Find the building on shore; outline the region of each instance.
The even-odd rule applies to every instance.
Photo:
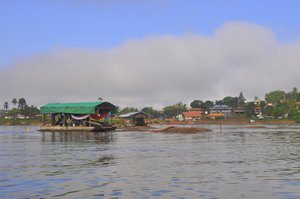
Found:
[[[230,107],[226,105],[214,105],[211,109],[210,113],[223,113],[224,115],[225,120],[226,118],[230,118],[232,115],[232,107]]]
[[[125,121],[123,121],[125,126],[127,125],[134,126],[145,126],[148,124],[145,121],[145,119],[149,118],[153,118],[153,116],[147,113],[142,111],[137,111],[139,112],[131,112],[117,116],[120,118],[127,120],[125,125]]]
[[[246,107],[242,106],[238,107],[232,108],[232,112],[236,115],[245,115],[246,113]]]
[[[203,113],[203,109],[199,108],[193,108],[189,109],[189,110],[182,113],[182,118],[185,120],[200,120]]]

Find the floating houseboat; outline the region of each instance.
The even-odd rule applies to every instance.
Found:
[[[112,113],[117,109],[114,105],[108,102],[99,101],[97,102],[91,102],[69,103],[50,103],[45,105],[40,108],[43,120],[43,124],[40,128],[40,131],[86,131],[103,132],[115,130],[117,127],[112,124]]]

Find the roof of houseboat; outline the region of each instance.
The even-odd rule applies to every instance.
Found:
[[[102,109],[109,111],[116,109],[116,107],[112,104],[108,102],[100,101],[96,101],[98,102],[86,102],[66,103],[50,103],[40,107],[41,112],[42,114],[61,113],[81,114],[95,114],[97,109],[95,108]]]

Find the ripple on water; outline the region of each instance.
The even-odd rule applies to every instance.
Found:
[[[170,135],[144,132],[117,132],[104,134],[90,133],[40,133],[33,128],[28,133],[21,127],[16,128],[0,127],[0,198],[84,198],[89,197],[102,198],[233,198],[300,198],[300,129],[295,127],[291,128],[240,129],[233,126],[222,126],[222,130],[218,125],[204,128],[212,128],[212,132],[190,135],[182,135],[174,134]]]

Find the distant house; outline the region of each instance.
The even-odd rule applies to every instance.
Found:
[[[230,113],[232,112],[232,108],[226,105],[214,105],[211,109],[211,113]]]
[[[231,117],[232,109],[232,108],[226,105],[214,105],[211,109],[210,113],[224,113],[224,117],[226,118]]]
[[[7,116],[7,115],[9,111],[7,110],[0,110],[0,118],[2,118],[6,116]]]
[[[178,118],[180,121],[185,120],[197,120],[201,119],[201,117],[203,113],[203,109],[199,108],[191,108],[186,111],[181,113]]]
[[[254,102],[255,105],[258,106],[260,105],[261,101],[258,97],[255,97]]]
[[[232,108],[233,113],[237,115],[244,115],[246,112],[246,107],[235,107],[237,108]]]
[[[187,111],[182,113],[184,119],[187,120],[197,120],[201,119],[201,112],[199,111]]]

